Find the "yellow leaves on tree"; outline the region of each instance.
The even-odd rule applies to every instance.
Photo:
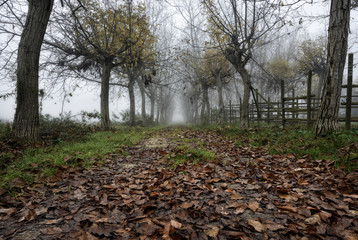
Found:
[[[142,4],[134,5],[129,8],[125,1],[117,5],[117,7],[106,7],[95,1],[86,1],[86,11],[81,14],[79,20],[81,27],[85,30],[81,37],[82,41],[86,42],[87,50],[92,54],[98,55],[109,59],[113,59],[115,63],[125,63],[130,60],[133,65],[135,63],[138,57],[138,52],[145,55],[149,52],[152,52],[152,46],[155,40],[155,38],[149,29],[149,25],[147,17],[145,13],[145,6]]]

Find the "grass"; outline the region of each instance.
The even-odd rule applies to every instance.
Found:
[[[188,145],[184,144],[184,145],[177,147],[174,152],[170,153],[166,157],[171,167],[171,168],[175,168],[177,166],[181,164],[188,163],[192,163],[194,164],[200,162],[208,162],[217,159],[217,155],[214,152],[206,150],[200,148],[198,149],[194,149],[192,148]]]
[[[44,139],[52,143],[34,147],[30,145],[21,149],[20,154],[15,141],[9,145],[9,141],[0,141],[0,147],[4,146],[5,151],[0,152],[0,191],[4,188],[14,192],[18,191],[24,185],[43,182],[49,177],[53,177],[61,168],[80,166],[88,169],[94,164],[99,164],[105,159],[110,157],[109,153],[115,153],[125,155],[124,146],[132,146],[140,140],[157,134],[158,130],[171,133],[175,142],[180,144],[170,153],[166,157],[171,168],[176,168],[179,164],[188,163],[208,162],[217,160],[217,156],[214,152],[206,150],[202,141],[193,134],[182,135],[182,128],[163,128],[159,127],[151,128],[143,128],[117,127],[111,132],[87,132],[80,132],[74,126],[70,132],[52,135]],[[192,128],[198,130],[204,130],[217,131],[227,137],[235,140],[237,146],[265,147],[271,155],[278,154],[293,154],[298,158],[308,158],[314,160],[322,159],[334,161],[336,165],[351,171],[358,169],[358,127],[350,131],[338,131],[324,137],[316,138],[311,130],[294,127],[283,128],[272,126],[264,126],[245,129],[235,126],[225,125],[227,126],[202,126]],[[0,124],[0,136],[2,140],[11,135],[9,125]]]
[[[64,166],[80,166],[85,168],[89,168],[94,164],[100,163],[105,158],[107,154],[116,152],[119,154],[127,154],[123,150],[123,146],[130,146],[135,144],[144,137],[144,135],[150,131],[145,132],[141,130],[128,128],[120,128],[115,131],[109,132],[96,132],[87,137],[83,141],[77,142],[62,142],[56,145],[42,148],[30,148],[24,151],[23,155],[12,162],[3,170],[0,176],[0,189],[5,188],[11,190],[16,190],[19,179],[22,184],[32,184],[36,179],[50,177],[54,175],[58,170]]]
[[[244,129],[234,126],[225,126],[227,127],[218,128],[220,132],[227,136],[236,140],[236,146],[246,146],[263,147],[267,148],[270,154],[292,154],[299,158],[307,157],[313,160],[318,160],[322,159],[327,160],[334,161],[336,166],[340,166],[349,171],[358,169],[358,158],[357,154],[358,140],[358,127],[349,132],[347,131],[341,130],[326,136],[316,138],[314,132],[305,129],[294,127],[288,127],[284,129],[274,126],[255,127],[248,129]]]

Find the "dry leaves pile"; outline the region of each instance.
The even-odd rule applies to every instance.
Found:
[[[170,131],[162,132],[161,139],[166,138],[169,142],[160,147],[143,145],[126,149],[131,156],[109,155],[105,165],[90,170],[68,168],[58,175],[56,179],[43,185],[32,186],[24,189],[24,193],[17,201],[7,196],[1,196],[0,219],[0,239],[194,239],[345,239],[349,240],[358,239],[358,172],[348,174],[331,167],[324,161],[311,162],[305,159],[297,159],[293,156],[269,156],[263,149],[236,147],[233,141],[228,141],[213,133],[192,131],[182,132],[185,139],[194,137],[201,140],[207,149],[217,153],[218,158],[216,162],[178,165],[175,169],[168,169],[165,156],[175,151],[180,137],[170,141]]]

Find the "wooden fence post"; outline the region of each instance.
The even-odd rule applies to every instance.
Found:
[[[240,96],[239,101],[239,111],[240,117],[239,115],[240,122],[241,124],[242,118],[242,100]]]
[[[295,119],[296,117],[296,111],[295,113],[296,105],[295,94],[295,90],[293,87],[292,92],[292,100],[293,98],[292,103],[292,111],[293,109],[292,114],[292,118]]]
[[[230,119],[229,121],[231,124],[232,120],[232,104],[230,99],[229,104],[229,119]]]
[[[351,130],[351,116],[352,98],[352,88],[353,70],[353,55],[351,52],[348,56],[348,77],[347,82],[346,107],[345,126],[346,130]]]
[[[270,121],[270,112],[271,108],[270,110],[270,104],[267,104],[267,119],[268,119],[267,123],[271,122]],[[268,102],[272,102],[270,100],[270,96],[268,99]]]
[[[284,90],[284,80],[281,80],[281,99],[282,107],[281,105],[282,117],[282,126],[285,127],[285,105]]]
[[[310,70],[308,74],[307,85],[307,128],[310,129],[311,127],[311,101],[312,103],[311,95],[312,79],[312,70]]]

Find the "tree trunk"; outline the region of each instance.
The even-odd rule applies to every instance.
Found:
[[[248,128],[249,126],[249,105],[250,93],[251,83],[250,76],[246,69],[243,67],[237,69],[243,81],[244,87],[244,91],[243,100],[241,106],[242,110],[241,111],[241,119],[240,126],[243,128]]]
[[[152,91],[151,92],[151,93],[149,97],[150,97],[151,110],[150,111],[150,119],[151,123],[154,123],[154,119],[155,107],[155,102],[156,90]]]
[[[316,92],[315,93],[315,98],[319,98],[320,99],[322,94],[322,90],[325,77],[325,72],[321,72],[318,74],[319,80]]]
[[[134,88],[135,80],[133,75],[131,74],[129,74],[129,82],[128,87],[130,102],[130,126],[135,126],[135,99]]]
[[[161,107],[159,102],[157,100],[157,104],[156,119],[156,123],[159,123],[160,118],[159,120],[160,116],[160,109]]]
[[[209,111],[210,111],[209,106],[208,88],[208,86],[204,83],[202,83],[202,100],[201,117],[201,121],[203,122],[207,122],[207,119]]]
[[[49,19],[53,6],[53,0],[29,0],[28,12],[25,25],[21,37],[18,49],[17,66],[17,86],[16,111],[14,119],[14,133],[16,137],[31,140],[37,140],[39,133],[39,102],[38,98],[39,66],[39,60],[41,48]]]
[[[338,119],[343,73],[346,59],[347,51],[349,27],[350,15],[350,0],[332,0],[331,3],[329,28],[328,31],[328,44],[327,49],[328,53],[327,60],[327,64],[324,86],[322,96],[322,100],[315,129],[316,137],[338,129]]]
[[[150,98],[151,109],[150,110],[150,120],[153,124],[154,120],[155,104],[155,98],[156,97],[152,96]]]
[[[144,83],[144,75],[142,75],[142,79],[140,81],[139,77],[137,82],[140,90],[141,96],[141,111],[142,125],[145,126],[147,125],[146,118],[146,97]]]
[[[110,76],[112,68],[112,64],[111,61],[105,61],[102,65],[101,87],[101,125],[103,130],[110,130],[111,126],[111,124],[109,114],[109,86]]]
[[[195,98],[193,108],[194,108],[193,111],[194,115],[193,113],[193,123],[198,123],[200,121],[199,110],[199,99]]]
[[[221,123],[225,122],[224,115],[225,117],[224,110],[224,106],[222,90],[222,83],[220,73],[217,76],[216,82],[217,82],[218,99],[219,113],[218,117],[219,119],[219,123]]]

